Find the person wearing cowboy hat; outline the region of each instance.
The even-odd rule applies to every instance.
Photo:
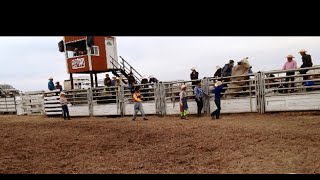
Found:
[[[287,59],[287,60],[284,65],[282,69],[283,70],[292,70],[297,69],[297,64],[295,60],[293,60],[294,56],[290,54],[286,57]],[[290,76],[295,75],[295,71],[288,71],[287,73],[286,71],[286,76]],[[289,82],[291,80],[292,82],[294,81],[294,77],[286,77],[286,82]],[[288,85],[287,83],[283,85],[285,86],[283,87],[288,88],[289,83]],[[291,84],[291,88],[294,87],[294,83],[292,83]],[[288,90],[285,90],[285,92],[288,92]],[[294,89],[290,90],[293,91],[293,90]]]
[[[186,89],[187,89],[186,85],[182,85],[181,88],[181,90],[179,94],[180,100],[180,107],[181,119],[186,119],[186,120],[188,119],[187,114],[188,107],[187,100],[187,94]]]
[[[313,65],[311,57],[311,55],[305,53],[307,52],[307,51],[303,49],[302,48],[299,52],[301,56],[302,60],[302,62],[303,64],[299,67],[302,68],[312,67]],[[298,72],[300,72],[300,74],[305,74],[309,71],[307,70],[302,70]],[[303,80],[308,80],[309,78],[309,76],[303,76]]]
[[[65,96],[65,94],[66,93],[62,92],[60,94],[60,99],[59,99],[63,112],[63,116],[65,121],[66,119],[70,120],[70,117],[68,107],[67,105],[70,104]]]
[[[190,75],[190,79],[193,80],[192,83],[192,89],[194,90],[196,83],[195,79],[196,80],[198,80],[199,73],[197,72],[195,67],[192,67],[191,70],[192,71]]]
[[[214,86],[216,87],[210,92],[215,94],[215,99],[214,101],[216,105],[217,109],[211,113],[211,115],[212,119],[217,118],[215,119],[220,119],[221,103],[221,99],[223,95],[221,93],[223,89],[224,85],[223,85],[222,81],[217,81]]]
[[[148,120],[145,115],[142,104],[141,102],[142,102],[141,98],[142,98],[140,91],[140,87],[138,86],[136,86],[135,89],[135,91],[133,95],[134,107],[134,112],[132,120],[134,121],[136,118],[138,112],[139,110],[142,116],[143,116],[143,120]]]
[[[48,84],[48,88],[50,91],[55,90],[55,87],[53,82],[53,78],[51,77],[50,76]]]
[[[200,117],[201,117],[201,113],[203,106],[203,99],[206,94],[202,88],[201,85],[201,81],[197,81],[196,87],[194,88],[195,100],[197,104],[197,116]]]
[[[59,89],[61,93],[62,90],[62,87],[59,82],[58,80],[56,83],[55,89]]]

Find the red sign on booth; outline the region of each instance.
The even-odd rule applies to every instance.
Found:
[[[77,59],[73,59],[71,63],[72,63],[72,69],[76,69],[85,68],[85,59],[83,58],[75,58]]]

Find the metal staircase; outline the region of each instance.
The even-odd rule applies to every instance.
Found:
[[[132,72],[133,76],[138,84],[140,84],[142,75],[128,63],[125,59],[120,56],[119,57],[121,58],[120,62],[116,61],[113,57],[110,56],[112,60],[110,61],[113,66],[113,69],[111,70],[112,74],[113,74],[117,77],[121,77],[123,82],[123,83],[127,84],[128,83],[128,79],[127,81],[130,72]]]

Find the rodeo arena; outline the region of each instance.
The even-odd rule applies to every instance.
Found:
[[[296,54],[284,54],[283,66],[279,70],[251,72],[250,57],[237,60],[226,60],[225,65],[216,68],[216,72],[211,77],[199,78],[197,68],[190,66],[190,79],[178,81],[162,81],[157,77],[142,73],[121,56],[118,56],[116,38],[111,36],[65,36],[58,44],[57,53],[64,53],[69,79],[54,85],[54,74],[48,78],[48,89],[36,91],[22,92],[15,89],[10,85],[1,85],[0,112],[1,146],[0,173],[5,174],[75,174],[113,173],[120,174],[144,173],[153,174],[204,174],[246,173],[259,174],[320,174],[320,66],[316,64],[319,57],[314,57],[308,53],[307,49],[298,49]],[[107,73],[105,79],[97,80],[100,73]]]

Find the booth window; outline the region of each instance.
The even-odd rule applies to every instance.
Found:
[[[80,56],[87,55],[87,51],[86,48],[87,48],[86,44],[86,40],[84,39],[82,40],[76,41],[74,42],[66,43],[66,50],[67,58],[70,58]]]
[[[99,56],[99,47],[97,46],[92,46],[91,49],[91,55]]]

